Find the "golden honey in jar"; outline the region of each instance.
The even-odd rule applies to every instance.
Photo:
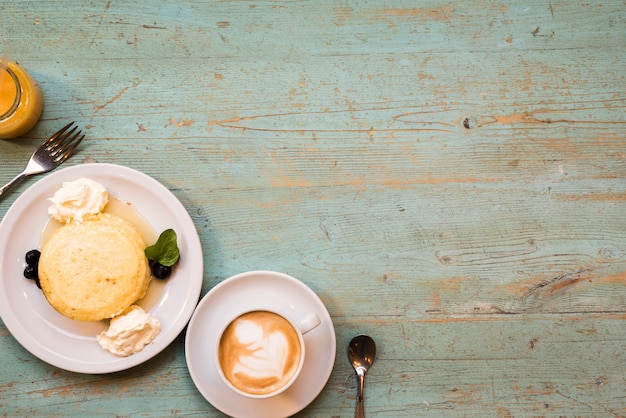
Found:
[[[20,136],[28,132],[36,123],[40,118],[43,107],[43,99],[41,91],[37,83],[24,69],[14,62],[9,62],[4,71],[0,65],[0,138],[6,139]]]

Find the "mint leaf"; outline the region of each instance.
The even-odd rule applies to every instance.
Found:
[[[157,262],[165,266],[172,266],[179,260],[179,249],[177,245],[177,237],[176,232],[172,229],[167,229],[161,233],[156,243],[146,248],[144,252],[147,258],[152,261]]]

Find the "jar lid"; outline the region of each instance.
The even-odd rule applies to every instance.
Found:
[[[13,113],[19,105],[21,97],[21,89],[17,76],[9,67],[4,70],[0,70],[0,119],[7,117]]]

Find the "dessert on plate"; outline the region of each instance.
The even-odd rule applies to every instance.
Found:
[[[119,217],[104,213],[87,216],[82,222],[69,222],[57,230],[43,246],[39,263],[39,278],[43,292],[49,303],[60,313],[72,319],[86,321],[95,321],[111,318],[121,313],[146,294],[151,279],[150,268],[144,252],[146,244],[135,228]]]
[[[160,330],[160,322],[148,314],[135,303],[146,295],[154,272],[156,277],[165,278],[170,275],[171,267],[179,259],[175,231],[165,230],[155,244],[147,248],[145,240],[134,226],[121,217],[104,211],[109,199],[108,191],[104,186],[88,178],[81,178],[66,183],[49,199],[52,203],[48,210],[49,215],[61,224],[43,244],[41,252],[35,250],[27,252],[25,276],[36,280],[50,305],[61,314],[74,320],[87,321],[110,320],[109,328],[98,335],[97,339],[102,348],[118,356],[127,356],[140,351],[156,337]]]

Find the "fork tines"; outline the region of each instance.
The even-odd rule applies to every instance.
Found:
[[[62,128],[46,141],[46,149],[51,157],[58,161],[68,158],[84,138],[85,136],[80,129],[77,132],[78,125],[72,126],[75,123],[72,121]]]

